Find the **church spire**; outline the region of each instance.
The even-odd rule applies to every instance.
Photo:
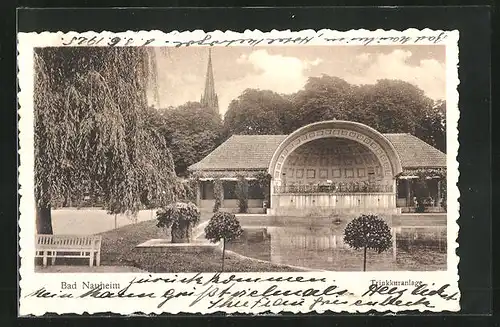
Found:
[[[201,104],[212,110],[219,115],[218,97],[215,91],[215,86],[213,72],[211,54],[211,48],[209,48],[208,64],[207,69],[204,92],[201,98]]]

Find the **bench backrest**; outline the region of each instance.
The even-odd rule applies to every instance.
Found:
[[[90,236],[68,235],[36,235],[36,248],[50,248],[73,249],[92,249],[99,250],[101,243],[101,236]]]

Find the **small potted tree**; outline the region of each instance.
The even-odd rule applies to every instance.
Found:
[[[382,219],[375,215],[362,215],[354,219],[348,223],[344,231],[344,242],[348,244],[352,248],[356,250],[360,249],[364,249],[363,262],[363,271],[366,271],[366,265],[367,249],[375,249],[379,254],[391,247],[392,243],[392,237],[390,229],[386,222]]]
[[[238,239],[241,235],[243,231],[241,227],[239,222],[234,214],[226,212],[216,212],[210,220],[208,224],[205,228],[205,236],[210,242],[215,243],[222,240],[222,261],[221,270],[223,273],[224,269],[225,251],[226,243],[233,240]]]
[[[191,202],[183,203],[185,202],[178,202],[166,206],[166,207],[157,211],[157,227],[164,227],[171,228],[172,243],[189,243],[191,240],[193,227],[200,221],[200,212],[196,205]]]

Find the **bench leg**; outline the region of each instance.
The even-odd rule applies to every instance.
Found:
[[[45,250],[43,253],[43,266],[46,267],[47,265],[47,253]]]
[[[55,265],[56,256],[54,255],[51,259],[51,265]]]
[[[89,263],[90,267],[92,267],[94,262],[94,254],[95,253],[91,252]]]
[[[97,252],[96,255],[96,266],[100,266],[100,252]]]

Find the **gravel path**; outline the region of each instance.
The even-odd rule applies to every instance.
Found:
[[[107,214],[105,210],[84,208],[79,210],[74,208],[56,209],[52,211],[52,222],[54,234],[85,235],[89,235],[101,233],[115,228],[115,216]],[[143,210],[138,213],[136,222],[132,217],[128,217],[125,215],[117,215],[116,224],[118,228],[138,222],[154,219],[156,218],[155,211],[147,210]]]

